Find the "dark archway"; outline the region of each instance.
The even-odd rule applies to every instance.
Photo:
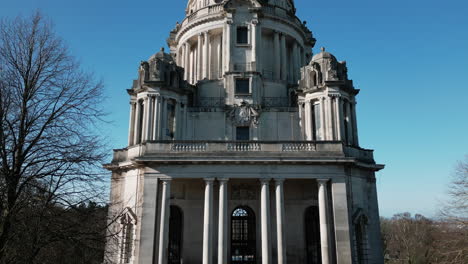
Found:
[[[252,209],[246,206],[241,206],[234,210],[231,216],[231,264],[252,264],[256,262],[256,236],[255,215]]]
[[[305,234],[306,248],[307,264],[321,264],[321,254],[320,233],[319,212],[319,208],[316,206],[311,206],[306,209],[305,214]]]
[[[168,264],[181,264],[182,249],[182,245],[183,223],[183,218],[182,211],[179,207],[171,205],[170,208],[169,232],[168,258]]]

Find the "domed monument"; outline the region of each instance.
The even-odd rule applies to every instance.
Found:
[[[108,251],[113,252],[112,261],[123,264],[246,264],[363,263],[376,264],[383,263],[380,232],[375,172],[384,168],[373,160],[373,151],[359,147],[356,112],[356,96],[359,92],[348,77],[346,62],[341,62],[323,48],[318,54],[313,55],[315,40],[310,30],[297,18],[294,0],[189,0],[184,20],[170,32],[167,52],[163,49],[142,63],[138,70],[138,79],[128,91],[130,98],[129,136],[127,148],[115,150],[112,162],[104,166],[112,172],[111,215],[119,214],[119,220],[113,223],[111,232],[119,234],[107,242]]]

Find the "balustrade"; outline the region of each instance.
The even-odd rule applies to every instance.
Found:
[[[261,150],[261,146],[259,143],[251,142],[235,142],[233,143],[228,143],[227,148],[228,151],[259,151]]]
[[[285,143],[284,145],[283,143],[282,150],[284,152],[288,152],[307,151],[315,151],[316,149],[316,144],[314,143]]]
[[[207,147],[207,144],[202,142],[198,143],[176,143],[172,144],[171,149],[172,151],[179,152],[201,152],[206,151]]]

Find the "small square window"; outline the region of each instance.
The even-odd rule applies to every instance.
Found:
[[[244,126],[242,127],[236,127],[236,140],[243,141],[251,140],[250,139],[250,128],[248,127],[244,127]]]
[[[248,79],[236,79],[235,92],[237,94],[250,94],[250,80]]]
[[[240,44],[248,44],[248,28],[246,27],[238,27],[237,30],[237,43]]]

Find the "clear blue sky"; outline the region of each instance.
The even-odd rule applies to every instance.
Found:
[[[319,47],[324,46],[339,59],[348,61],[350,77],[361,91],[358,97],[358,121],[361,147],[374,149],[377,162],[386,164],[386,168],[378,174],[378,189],[381,215],[386,216],[405,211],[433,216],[439,203],[444,197],[447,184],[455,162],[462,159],[468,152],[468,0],[394,0],[390,1],[362,0],[320,0],[295,0],[299,18],[307,22],[318,41],[314,52],[319,51]],[[104,80],[108,97],[106,107],[114,123],[105,129],[113,148],[125,147],[127,139],[128,119],[128,97],[126,93],[136,75],[139,62],[148,58],[166,44],[165,40],[177,21],[182,21],[187,0],[164,1],[154,0],[111,1],[107,0],[0,0],[0,17],[12,17],[19,14],[28,15],[38,8],[55,23],[57,33],[65,39],[74,55],[81,61],[85,69],[93,71]]]

